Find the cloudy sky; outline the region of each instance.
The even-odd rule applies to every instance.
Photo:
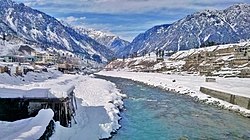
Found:
[[[122,38],[130,41],[137,35],[156,25],[163,24],[172,23],[184,17],[189,14],[206,9],[224,9],[231,5],[238,3],[250,3],[250,0],[16,0],[17,2],[21,2],[26,5],[44,12],[59,19],[62,19],[67,22],[74,25],[81,26],[88,28],[93,28],[99,30],[111,32],[118,35]]]

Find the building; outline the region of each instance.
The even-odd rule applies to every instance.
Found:
[[[236,47],[234,53],[235,51],[234,55],[237,57],[235,58],[241,58],[241,57],[245,58],[249,58],[250,56],[250,45],[243,45],[245,46],[240,46]]]
[[[16,57],[13,55],[2,55],[4,56],[0,56],[3,63],[4,62],[16,62],[17,61],[17,57]]]
[[[74,65],[66,63],[62,64],[58,64],[58,70],[64,73],[66,73],[74,71]]]
[[[36,52],[35,49],[34,49],[27,45],[21,45],[18,50],[20,52],[23,54],[28,55],[34,56],[35,52]]]
[[[59,55],[55,53],[55,54],[47,52],[36,52],[34,55],[35,58],[35,62],[40,64],[44,64],[53,63],[53,64],[58,60],[59,56]]]
[[[13,55],[3,55],[5,56],[0,56],[0,61],[3,62],[12,63],[13,62],[24,63],[28,62],[31,63],[35,61],[35,57],[33,56],[27,56]]]
[[[59,56],[59,55],[55,53],[56,54],[51,53],[47,53],[45,56],[45,61],[48,63],[54,63],[58,60]]]
[[[36,52],[33,54],[35,58],[35,62],[38,63],[45,63],[45,57],[46,53],[44,52]]]
[[[3,73],[8,72],[8,67],[4,65],[0,64],[0,73]]]
[[[234,54],[235,58],[232,63],[234,65],[242,65],[246,64],[250,62],[250,45],[245,45],[243,46],[239,46],[235,48]]]
[[[0,120],[7,121],[14,121],[31,117],[34,117],[41,109],[45,109],[50,108],[54,111],[54,115],[53,119],[60,122],[61,126],[70,127],[72,122],[72,118],[74,118],[76,107],[76,101],[74,93],[75,86],[69,85],[58,85],[52,86],[46,89],[37,88],[29,90],[16,89],[8,88],[0,88]]]

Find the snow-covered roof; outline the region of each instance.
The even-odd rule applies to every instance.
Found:
[[[70,94],[74,91],[75,87],[74,85],[68,84],[61,84],[63,85],[54,86],[50,89],[50,93],[51,93],[55,96],[59,98],[63,98],[62,97],[64,98],[69,96],[69,94]]]
[[[7,62],[0,62],[0,65],[3,66],[8,66],[19,65],[17,63]]]
[[[0,98],[64,98],[68,97],[69,94],[72,93],[75,88],[73,85],[58,85],[56,86],[54,85],[50,88],[36,88],[28,90],[19,89],[5,88],[0,88]]]
[[[25,68],[29,69],[34,70],[34,67],[30,65],[24,65]]]

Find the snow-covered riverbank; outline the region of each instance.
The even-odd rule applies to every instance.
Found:
[[[119,114],[119,109],[123,108],[123,103],[122,99],[126,95],[121,94],[114,84],[105,80],[97,79],[91,76],[78,76],[73,80],[76,86],[75,93],[78,100],[78,107],[76,117],[77,124],[75,124],[70,128],[66,128],[59,125],[59,123],[56,124],[56,131],[54,135],[53,135],[51,139],[60,140],[76,139],[89,140],[94,140],[111,137],[111,132],[114,132],[120,128],[118,122],[120,118],[118,114]]]
[[[166,90],[176,92],[182,94],[186,94],[200,101],[207,102],[205,103],[211,104],[215,104],[220,107],[228,109],[233,110],[240,113],[245,116],[250,116],[250,110],[244,108],[215,98],[209,96],[200,92],[200,86],[204,86],[212,88],[217,89],[231,93],[248,97],[250,96],[250,79],[232,78],[222,78],[218,77],[216,82],[215,83],[205,82],[205,77],[200,76],[188,75],[171,75],[159,73],[148,73],[136,72],[114,71],[102,71],[97,74],[108,76],[125,78],[144,83],[152,86],[159,87]]]
[[[1,89],[7,88],[9,89],[28,90],[36,88],[43,89],[53,89],[53,91],[56,91],[58,85],[63,86],[73,85],[75,88],[74,92],[77,99],[77,107],[75,119],[76,121],[75,123],[73,120],[72,127],[68,128],[63,127],[56,121],[55,131],[51,138],[57,140],[79,139],[84,140],[96,140],[111,137],[111,132],[114,132],[121,127],[118,123],[119,118],[119,109],[123,108],[123,103],[122,98],[126,97],[125,95],[121,94],[114,84],[105,80],[98,79],[93,76],[71,75],[67,75],[59,74],[55,77],[48,76],[46,72],[43,74],[38,74],[38,76],[30,77],[29,76],[29,80],[20,80],[20,77],[15,78],[11,77],[16,81],[11,80],[1,81],[0,85]],[[12,135],[13,131],[0,131],[0,136],[7,136]],[[19,135],[29,134],[29,132],[24,130],[20,129],[18,133]],[[5,74],[2,78],[9,78]],[[22,121],[25,122],[31,122],[29,121]],[[37,79],[40,82],[36,82]],[[15,123],[11,125],[15,126]],[[37,136],[39,135],[33,134],[31,134]],[[4,133],[4,135],[1,134]]]

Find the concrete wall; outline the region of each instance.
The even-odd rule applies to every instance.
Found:
[[[235,96],[235,104],[236,104],[240,106],[245,108],[250,109],[250,99],[246,97],[239,96]]]
[[[212,96],[212,97],[220,99],[236,105],[238,105],[247,109],[250,109],[250,98],[240,96],[236,95],[233,95],[229,93],[219,91],[212,89],[211,89],[204,87],[200,87],[200,91],[205,94]]]

